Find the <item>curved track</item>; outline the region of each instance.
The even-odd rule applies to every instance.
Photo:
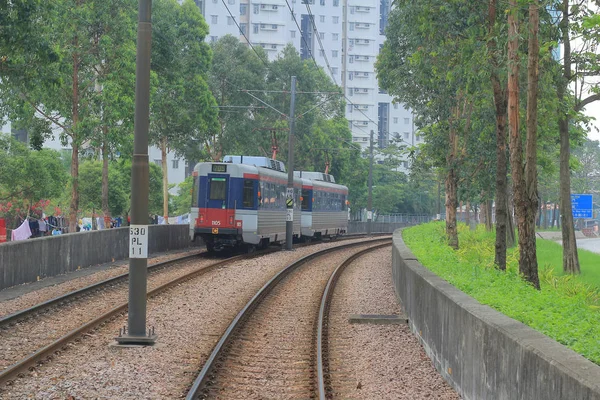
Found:
[[[344,245],[314,253],[289,265],[263,286],[234,319],[213,350],[187,395],[187,399],[216,397],[225,398],[246,398],[250,396],[279,397],[315,397],[318,392],[327,392],[327,379],[322,377],[316,380],[316,370],[326,371],[328,366],[315,367],[327,358],[326,347],[315,343],[315,332],[326,326],[326,322],[317,322],[317,312],[320,304],[323,311],[318,313],[326,317],[326,308],[330,301],[330,292],[343,268],[364,253],[391,244],[387,238]],[[331,274],[331,261],[337,266],[343,250],[348,251],[354,247],[372,245],[382,241],[387,243],[369,247],[349,257]],[[315,360],[315,347],[320,349]],[[329,288],[324,293],[323,287]]]
[[[95,296],[102,296],[104,292],[115,287],[121,288],[127,280],[128,274],[122,274],[117,276],[80,289],[13,314],[0,319],[0,334],[11,334],[12,329],[26,323],[44,324],[43,319],[55,312],[60,312],[62,307],[78,307],[78,300],[88,301]],[[46,340],[46,344],[40,344],[44,347],[32,347],[31,354],[21,352],[26,357],[11,365],[7,365],[4,370],[0,372],[0,384],[11,381],[20,373],[34,366],[52,358],[55,352],[59,352],[66,347],[69,342],[78,341],[78,337],[85,333],[98,329],[107,322],[116,318],[127,310],[127,303],[125,302],[90,320],[80,327],[67,331],[63,329],[64,334],[59,337],[54,332],[50,332],[49,336],[53,335],[52,340]],[[245,258],[252,258],[276,251],[278,248],[272,248],[265,251],[231,257],[194,270],[186,274],[157,287],[147,293],[148,297],[153,296],[173,286],[224,265]],[[192,254],[149,266],[148,270],[157,271],[162,270],[171,265],[194,258],[204,253]],[[23,342],[27,342],[28,347],[34,346],[38,343],[23,337]],[[362,235],[348,236],[348,239],[355,239]]]

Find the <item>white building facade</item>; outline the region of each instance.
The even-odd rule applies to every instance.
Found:
[[[373,129],[375,142],[380,147],[385,147],[391,139],[396,139],[407,145],[418,145],[422,140],[415,131],[412,111],[400,104],[392,102],[392,98],[378,87],[374,64],[385,39],[384,33],[392,0],[195,0],[210,27],[207,41],[214,42],[223,36],[229,34],[239,37],[242,42],[250,41],[251,45],[263,47],[272,61],[289,42],[294,45],[303,59],[314,58],[344,91],[347,103],[346,115],[352,132],[352,141],[366,148],[369,144],[370,133]],[[408,168],[408,160],[404,160],[403,169]],[[314,17],[314,27],[310,17]]]

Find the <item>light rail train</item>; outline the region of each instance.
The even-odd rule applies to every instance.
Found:
[[[194,180],[190,221],[190,234],[191,240],[201,236],[209,252],[245,246],[249,252],[257,248],[265,248],[271,244],[282,244],[286,241],[287,187],[288,176],[283,162],[263,157],[237,156],[225,156],[222,162],[210,162],[200,163],[195,166],[193,173]],[[293,240],[307,240],[338,236],[346,233],[348,222],[347,200],[348,190],[346,186],[336,184],[333,176],[317,172],[294,171],[294,189]]]

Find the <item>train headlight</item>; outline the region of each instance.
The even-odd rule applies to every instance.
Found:
[[[233,225],[234,223],[234,216],[232,215],[233,216],[229,216],[229,225]]]
[[[199,221],[201,224],[204,223],[204,218],[203,214],[200,214],[199,217]]]

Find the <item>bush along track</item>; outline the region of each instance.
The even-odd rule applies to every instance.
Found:
[[[521,279],[518,272],[518,251],[516,247],[507,251],[507,271],[503,272],[494,268],[494,233],[486,232],[483,226],[472,232],[463,224],[459,226],[459,237],[460,249],[456,251],[447,246],[444,231],[444,223],[435,222],[414,227],[403,231],[403,238],[406,244],[424,266],[465,293],[512,318],[517,320],[550,337],[577,352],[600,366],[600,292],[596,286],[587,284],[577,277],[557,275],[552,267],[543,259],[539,260],[541,290],[538,291]],[[538,242],[538,247],[546,245],[541,238]]]

